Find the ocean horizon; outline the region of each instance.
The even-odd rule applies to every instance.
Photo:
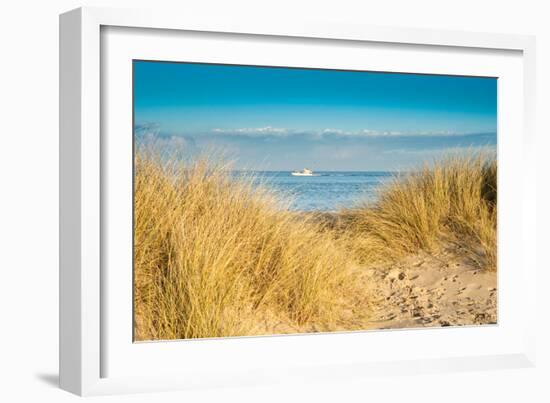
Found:
[[[291,199],[289,208],[294,211],[321,211],[325,212],[336,211],[343,208],[349,208],[364,202],[375,202],[378,189],[386,183],[399,172],[393,171],[314,171],[315,176],[291,176],[292,171],[273,171],[239,170],[234,174],[250,174],[254,179],[254,183],[261,184]]]

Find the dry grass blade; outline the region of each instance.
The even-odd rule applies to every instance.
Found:
[[[373,205],[365,205],[343,211],[341,230],[345,231],[353,240],[351,247],[364,263],[391,261],[420,250],[435,251],[444,241],[456,242],[480,267],[492,270],[496,269],[496,213],[497,167],[496,160],[490,156],[481,154],[470,157],[449,157],[405,176],[396,177],[392,183],[382,188],[377,202]]]
[[[314,324],[317,329],[331,329],[340,319],[339,305],[334,301],[343,293],[354,293],[357,286],[352,270],[353,263],[335,238],[311,220],[297,220],[294,214],[281,209],[274,195],[261,187],[253,186],[250,178],[236,180],[225,166],[201,159],[190,165],[166,161],[153,153],[137,153],[135,165],[135,289],[136,339],[141,340],[231,336],[252,334],[263,331],[256,326],[268,317],[283,318],[297,328]]]

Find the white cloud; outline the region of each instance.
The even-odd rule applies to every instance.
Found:
[[[495,153],[496,149],[495,145],[490,145],[485,144],[481,145],[450,146],[442,146],[434,148],[424,148],[420,149],[408,148],[399,148],[380,151],[382,154],[409,155],[435,155],[433,156],[442,155],[464,155],[462,154],[471,155],[477,153],[484,153],[488,154]]]
[[[280,128],[269,126],[264,127],[252,128],[244,128],[228,129],[216,128],[211,131],[216,134],[233,135],[244,135],[250,136],[275,135],[286,136],[289,132],[287,128]]]
[[[329,134],[338,134],[345,135],[346,133],[346,132],[340,129],[326,128],[322,131],[322,133]]]
[[[472,133],[456,132],[447,130],[435,131],[410,131],[382,130],[364,129],[351,131],[335,128],[327,128],[319,130],[294,130],[269,126],[264,127],[250,128],[217,128],[212,130],[211,133],[217,135],[257,137],[283,137],[296,136],[307,137],[313,139],[321,139],[329,137],[365,138],[374,137],[439,137],[466,136],[472,134],[482,134],[480,133]]]

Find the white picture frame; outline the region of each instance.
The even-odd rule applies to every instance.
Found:
[[[204,19],[145,10],[124,10],[97,8],[82,8],[60,15],[60,386],[78,395],[90,395],[222,386],[238,386],[264,383],[338,379],[384,373],[389,375],[534,366],[535,359],[535,319],[524,315],[534,311],[536,268],[533,236],[536,232],[534,182],[534,141],[535,41],[529,36],[359,26],[318,22],[223,20]],[[130,242],[124,221],[118,220],[115,208],[127,209],[128,205],[112,206],[114,190],[128,188],[128,152],[132,138],[109,135],[114,128],[127,126],[128,83],[124,76],[128,60],[139,55],[169,59],[174,43],[190,32],[195,40],[216,34],[213,42],[229,42],[237,37],[240,42],[228,48],[242,60],[252,63],[260,56],[246,51],[249,42],[269,41],[274,47],[298,40],[301,46],[323,46],[336,52],[350,43],[355,49],[343,63],[347,66],[364,45],[396,47],[396,51],[445,52],[456,61],[451,65],[440,65],[437,71],[452,74],[475,74],[491,57],[502,65],[495,75],[503,78],[504,98],[499,98],[499,115],[503,107],[508,118],[499,123],[499,144],[502,133],[506,135],[499,153],[515,171],[503,169],[521,185],[521,191],[500,192],[502,173],[499,178],[499,223],[505,223],[498,239],[508,245],[519,242],[518,247],[502,256],[499,249],[499,261],[513,261],[521,269],[499,272],[499,284],[508,285],[507,292],[499,293],[499,324],[495,326],[457,329],[404,330],[389,332],[359,332],[338,334],[243,338],[219,340],[145,343],[132,343],[126,318],[131,307],[125,275],[114,276],[110,268],[109,241],[118,236]],[[405,349],[395,349],[393,356],[376,356],[374,349],[367,357],[340,346],[374,345],[383,354],[383,343],[399,343],[404,337],[420,346],[434,346],[432,350],[407,355]],[[462,348],[445,351],[443,338],[462,340]],[[327,64],[312,53],[311,59],[296,61],[297,66]],[[111,158],[119,152],[125,169],[114,167]],[[502,217],[500,203],[504,196],[504,210],[514,214]],[[411,64],[408,69],[420,72],[426,66]],[[122,119],[111,120],[112,111],[119,111]],[[167,369],[154,374],[146,369],[161,367]],[[220,62],[232,57],[229,53],[214,59]],[[118,290],[123,297],[115,300],[109,296]],[[135,354],[143,364],[143,369],[132,361]],[[274,63],[267,55],[260,64]],[[187,357],[184,365],[174,354]],[[131,42],[140,31],[143,36]],[[105,80],[106,74],[118,80]],[[435,62],[434,55],[424,58]],[[128,200],[123,193],[117,199]],[[329,352],[320,357],[319,350]],[[112,58],[112,65],[103,59]]]

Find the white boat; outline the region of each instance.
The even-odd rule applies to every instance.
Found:
[[[314,174],[312,170],[306,168],[301,171],[295,171],[291,172],[291,175],[294,176],[316,176],[318,175]]]

